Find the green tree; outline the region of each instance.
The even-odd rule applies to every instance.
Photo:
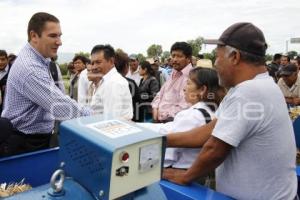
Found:
[[[170,57],[171,55],[169,51],[164,51],[162,54],[161,58],[161,62],[164,63],[166,59]]]
[[[160,56],[162,53],[162,46],[160,45],[153,44],[147,49],[147,53],[148,57],[152,58],[153,57],[160,57]]]
[[[77,53],[75,53],[75,56],[80,55],[85,57],[88,58],[90,57],[90,53],[86,52],[81,52],[81,51]]]
[[[140,53],[138,54],[137,55],[138,61],[141,62],[146,61],[146,57],[141,53]]]
[[[270,54],[266,54],[265,56],[265,60],[268,61],[272,61],[273,57],[274,56]]]
[[[192,54],[193,56],[197,56],[199,53],[200,52],[203,41],[204,40],[202,36],[201,38],[200,36],[198,37],[194,40],[188,40],[187,43],[189,43],[191,45],[192,49]]]
[[[59,65],[62,76],[63,76],[67,75],[68,71],[68,67],[67,69],[68,63],[64,63]]]
[[[203,55],[205,59],[210,59],[214,65],[214,63],[216,58],[216,54],[214,49],[211,53],[204,53]]]

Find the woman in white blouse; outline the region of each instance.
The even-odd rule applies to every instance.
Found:
[[[222,98],[225,94],[224,89],[219,86],[217,73],[215,70],[207,68],[202,68],[198,67],[190,71],[189,78],[186,85],[184,89],[185,99],[187,102],[191,104],[191,107],[185,110],[183,110],[177,113],[173,121],[163,124],[141,124],[142,126],[158,131],[163,134],[169,134],[175,132],[180,132],[187,131],[199,126],[207,123],[214,118],[214,113],[218,106]],[[165,158],[164,167],[171,167],[175,168],[186,169],[190,167],[195,159],[200,150],[199,148],[167,148],[166,151]]]

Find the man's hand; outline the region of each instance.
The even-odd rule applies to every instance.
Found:
[[[300,98],[296,97],[285,97],[286,102],[289,104],[296,106],[296,105],[300,105]]]
[[[173,182],[177,184],[183,185],[187,185],[189,183],[185,178],[185,176],[186,170],[178,169],[168,168],[163,170],[163,179],[165,179],[171,182]]]
[[[300,98],[294,97],[293,100],[293,105],[299,105],[300,103]]]

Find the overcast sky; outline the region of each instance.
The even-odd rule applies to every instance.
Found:
[[[33,13],[41,11],[51,13],[60,19],[63,34],[62,39],[63,44],[58,52],[69,52],[73,53],[81,51],[89,52],[95,44],[110,44],[116,48],[121,48],[128,53],[146,53],[147,48],[152,44],[161,44],[164,50],[168,50],[175,41],[186,41],[201,36],[205,38],[218,38],[223,31],[230,25],[236,22],[244,21],[251,22],[261,28],[269,45],[268,53],[285,52],[286,48],[286,41],[293,37],[300,37],[300,0],[177,0],[105,0],[0,0],[0,48],[17,54],[27,40],[26,31],[28,22]],[[300,54],[300,44],[289,44],[289,50],[296,50]],[[211,50],[206,47],[206,51]]]

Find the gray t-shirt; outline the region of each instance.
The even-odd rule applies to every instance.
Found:
[[[254,79],[243,82],[230,90],[222,102],[216,114],[218,120],[212,135],[233,146],[231,151],[223,163],[217,168],[216,173],[217,191],[221,192],[237,199],[246,199],[271,200],[282,199],[287,200],[292,199],[296,196],[297,188],[297,179],[295,170],[296,156],[296,147],[293,130],[292,123],[289,118],[285,100],[279,88],[267,73],[256,75]]]

